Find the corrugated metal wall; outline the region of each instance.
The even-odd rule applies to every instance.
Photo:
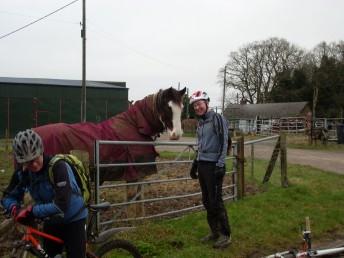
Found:
[[[8,130],[11,137],[21,130],[51,123],[63,122],[66,123],[75,123],[80,122],[80,101],[81,87],[68,86],[42,85],[25,85],[0,83],[0,138],[4,138]],[[94,122],[100,122],[117,114],[126,110],[128,106],[128,89],[124,87],[87,87],[87,121]]]

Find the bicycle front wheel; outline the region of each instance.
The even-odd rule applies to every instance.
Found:
[[[108,242],[107,242],[101,246],[100,246],[96,252],[97,256],[104,258],[116,257],[121,258],[127,257],[142,258],[142,257],[138,250],[133,244],[126,240],[119,239],[115,239]]]
[[[35,255],[30,252],[26,249],[24,245],[23,245],[16,247],[12,249],[10,256],[12,258],[27,258],[40,257],[42,256]]]

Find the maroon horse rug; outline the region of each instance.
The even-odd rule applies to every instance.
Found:
[[[51,124],[35,128],[34,129],[42,138],[44,145],[44,150],[45,154],[52,155],[59,153],[69,153],[73,150],[78,150],[87,151],[90,159],[90,168],[94,163],[94,148],[96,140],[127,141],[153,141],[163,131],[168,130],[170,134],[170,139],[178,139],[182,132],[180,123],[183,97],[186,89],[178,91],[172,88],[161,90],[157,94],[150,95],[141,100],[136,102],[126,111],[109,119],[97,124],[88,122],[84,123],[68,124],[63,123]],[[101,145],[99,157],[101,163],[153,162],[158,155],[153,145]],[[134,181],[148,174],[156,173],[156,166],[130,166],[126,167],[115,167],[107,169],[102,169],[100,176],[101,181],[121,179],[128,181]]]

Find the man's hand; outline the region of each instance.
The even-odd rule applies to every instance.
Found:
[[[221,178],[225,175],[226,171],[226,167],[224,166],[222,167],[216,166],[214,172],[216,178]]]
[[[19,223],[24,225],[28,225],[32,223],[34,216],[33,218],[32,210],[32,206],[30,205],[25,208],[21,210],[15,218],[15,220]]]
[[[198,161],[195,159],[192,164],[192,166],[190,170],[190,177],[193,179],[197,179],[198,177]]]

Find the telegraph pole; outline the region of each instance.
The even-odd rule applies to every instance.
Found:
[[[187,100],[185,101],[186,105],[186,118],[189,119],[189,104],[190,106],[189,97],[189,88],[186,88],[186,96]]]
[[[224,78],[223,89],[222,108],[222,115],[224,115],[225,103],[225,95],[226,79],[226,72],[227,66],[225,66],[224,71]]]
[[[83,0],[82,5],[82,29],[81,33],[82,41],[82,80],[81,99],[81,122],[86,122],[86,0]]]

